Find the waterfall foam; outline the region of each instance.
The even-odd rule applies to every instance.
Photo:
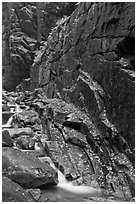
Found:
[[[7,104],[10,108],[10,112],[14,114],[8,119],[8,120],[6,124],[2,125],[2,128],[11,128],[12,127],[11,122],[12,124],[13,116],[14,116],[23,111],[21,110],[19,105],[15,104],[17,105]]]
[[[65,195],[67,193],[67,195],[69,198],[74,196],[76,195],[87,196],[85,195],[92,196],[100,196],[102,195],[102,191],[101,189],[97,189],[89,186],[81,186],[83,185],[78,186],[74,186],[72,182],[68,181],[62,172],[57,168],[55,166],[53,162],[49,157],[45,157],[46,159],[55,170],[57,170],[58,174],[58,179],[59,181],[56,187],[55,186],[54,189],[55,191],[55,187],[58,193],[62,193],[63,190],[65,197],[67,196]]]

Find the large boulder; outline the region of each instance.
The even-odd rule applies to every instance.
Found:
[[[4,147],[2,152],[3,156],[2,162],[3,164],[3,175],[9,178],[23,187],[28,188],[34,188],[39,187],[44,185],[48,185],[50,184],[55,185],[58,183],[57,172],[51,167],[49,163],[43,164],[41,163],[39,159],[20,150],[11,148]]]
[[[19,185],[8,178],[7,177],[3,177],[2,180],[2,202],[34,202],[34,201],[31,195],[28,193]]]

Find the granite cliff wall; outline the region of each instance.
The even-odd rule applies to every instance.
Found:
[[[75,2],[54,2],[56,3],[51,2],[47,3],[41,2],[39,4],[41,8],[40,10],[41,20],[41,43],[38,42],[37,35],[38,35],[37,30],[38,29],[37,22],[37,15],[36,2],[3,2],[2,6],[3,22],[3,41],[2,45],[3,53],[3,88],[8,91],[14,91],[17,85],[19,85],[24,79],[29,78],[30,74],[30,69],[34,59],[37,51],[39,47],[41,47],[46,40],[52,27],[55,27],[57,21],[61,19],[64,15],[66,16],[70,15],[77,6]],[[6,49],[9,54],[10,65],[7,67],[7,60]],[[8,25],[9,30],[5,27]]]
[[[53,98],[56,97],[72,103],[79,107],[88,114],[95,125],[100,136],[107,139],[107,137],[113,139],[108,141],[110,146],[114,142],[120,152],[124,152],[128,157],[130,161],[134,164],[134,115],[135,101],[134,97],[135,93],[134,73],[135,65],[135,45],[135,4],[131,2],[113,2],[95,3],[87,2],[85,3],[80,3],[77,9],[61,24],[58,27],[54,28],[48,38],[47,45],[43,49],[35,60],[31,69],[30,75],[32,80],[31,89],[42,87],[49,98]]]

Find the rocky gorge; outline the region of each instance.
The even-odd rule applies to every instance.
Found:
[[[134,2],[100,2],[96,3],[90,2],[81,2],[76,5],[69,15],[56,26],[54,24],[49,33],[44,35],[39,47],[34,47],[36,40],[35,34],[30,35],[31,32],[26,33],[22,26],[28,21],[33,22],[33,13],[34,5],[23,5],[20,15],[18,8],[14,9],[13,16],[16,21],[15,33],[11,33],[11,42],[12,48],[10,57],[12,62],[10,68],[5,66],[3,76],[2,115],[2,153],[3,157],[2,161],[3,183],[3,201],[12,202],[53,202],[74,201],[93,202],[134,201],[135,193],[135,74],[135,18],[134,14],[135,6]],[[28,19],[22,18],[29,12]],[[18,42],[14,41],[18,37]],[[18,32],[22,32],[20,36]]]

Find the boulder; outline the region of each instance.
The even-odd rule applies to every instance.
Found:
[[[56,185],[58,182],[58,177],[57,173],[48,163],[46,164],[42,164],[39,159],[31,155],[25,153],[18,149],[8,148],[10,147],[4,147],[2,152],[3,156],[2,163],[3,163],[2,168],[3,166],[3,175],[9,178],[20,185],[25,188],[35,188],[45,186],[50,184],[52,185]]]
[[[11,138],[16,138],[22,136],[22,135],[26,135],[33,136],[33,132],[31,128],[27,127],[25,128],[6,128],[3,130],[7,130],[9,133]]]
[[[2,146],[7,146],[12,147],[13,146],[13,142],[12,138],[11,138],[8,130],[3,130],[2,133]]]
[[[20,149],[33,150],[34,150],[35,146],[35,139],[30,137],[31,136],[26,135],[22,135],[24,136],[19,136],[21,137],[17,138],[15,144],[16,142],[16,146]]]
[[[34,202],[34,200],[30,194],[19,185],[8,178],[7,177],[3,177],[2,180],[2,202]]]
[[[23,122],[25,126],[32,126],[37,124],[40,125],[40,120],[37,112],[33,110],[26,110],[22,111],[19,115],[18,113],[18,119],[17,117],[18,123]]]

